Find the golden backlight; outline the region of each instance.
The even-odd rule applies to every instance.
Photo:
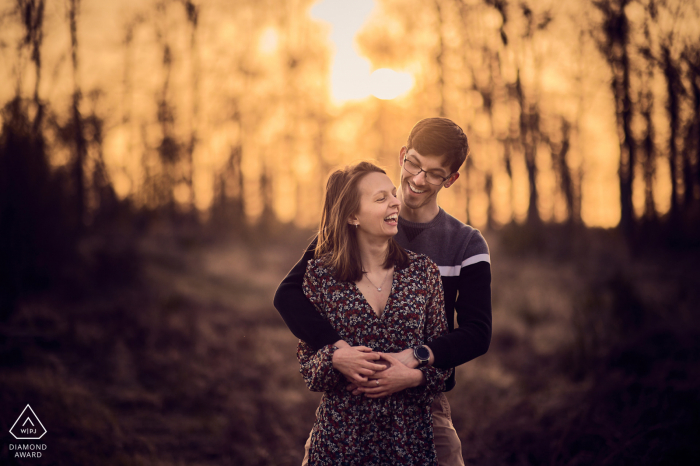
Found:
[[[468,135],[472,154],[457,183],[440,193],[440,204],[455,217],[479,227],[525,221],[533,204],[541,221],[566,222],[571,200],[578,219],[589,226],[613,227],[620,221],[620,139],[609,64],[599,49],[600,37],[589,34],[603,24],[596,7],[587,2],[564,2],[554,11],[549,0],[532,0],[526,13],[514,2],[501,14],[491,3],[408,0],[323,0],[232,2],[225,0],[169,2],[158,0],[81,0],[73,38],[67,12],[73,2],[47,2],[44,21],[31,37],[42,38],[35,56],[17,6],[26,3],[5,1],[0,10],[0,105],[4,106],[16,96],[43,105],[49,161],[56,168],[74,165],[73,95],[81,96],[77,105],[82,119],[96,123],[101,134],[88,133],[85,167],[86,192],[93,193],[93,172],[101,166],[118,196],[155,209],[168,202],[184,210],[233,211],[251,223],[265,215],[306,227],[317,224],[326,176],[332,168],[365,159],[376,160],[398,182],[398,152],[412,126],[422,118],[443,115],[457,122]],[[646,76],[644,56],[635,54],[632,84],[633,98],[644,88],[653,91],[654,153],[645,182],[644,151],[638,146],[632,201],[639,217],[650,199],[660,216],[671,209],[672,170],[682,187],[683,163],[669,164],[670,127],[665,76],[658,70]],[[693,109],[688,66],[680,77],[687,92],[681,98],[677,144],[683,151]],[[697,15],[687,8],[674,33],[678,44],[693,44],[698,36]],[[644,7],[632,3],[629,13],[637,42],[643,39]],[[662,16],[651,35],[654,42],[668,37],[674,23]],[[632,131],[642,142],[646,123],[635,100]],[[538,196],[529,197],[533,183]]]
[[[390,100],[403,95],[410,91],[414,83],[413,77],[408,73],[402,73],[386,68],[381,68],[373,72],[370,76],[370,90],[372,95],[383,100]]]
[[[334,47],[331,69],[331,94],[334,101],[340,103],[352,100],[360,100],[372,95],[383,100],[390,100],[406,94],[413,86],[414,79],[410,74],[397,72],[391,69],[383,68],[371,72],[372,65],[369,60],[359,55],[355,42],[355,36],[367,21],[375,7],[375,0],[357,0],[350,2],[343,0],[322,0],[314,5],[311,10],[311,17],[330,23],[330,39]]]

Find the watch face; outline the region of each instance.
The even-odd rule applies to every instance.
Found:
[[[415,353],[419,360],[428,360],[429,358],[429,352],[427,348],[423,347],[417,347]]]

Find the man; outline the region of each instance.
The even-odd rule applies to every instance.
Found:
[[[381,356],[364,347],[350,347],[304,296],[302,286],[307,261],[313,258],[314,240],[301,259],[279,286],[273,303],[293,334],[317,350],[327,345],[334,345],[333,366],[352,382],[348,389],[359,395],[381,397],[420,384],[423,378],[418,366],[433,365],[439,368],[454,368],[483,354],[488,350],[491,336],[491,272],[488,246],[479,231],[458,221],[438,206],[437,196],[441,189],[451,187],[459,177],[458,171],[469,153],[467,137],[458,125],[446,118],[428,118],[418,122],[411,131],[406,144],[400,151],[401,176],[398,196],[401,206],[396,240],[403,248],[429,256],[439,267],[444,291],[446,316],[450,332],[421,347],[408,349],[383,358],[391,363],[388,367],[377,363]],[[452,424],[449,405],[443,393],[432,404],[435,443],[440,465],[464,465],[460,441]],[[455,386],[454,373],[447,383],[447,392]],[[453,324],[456,311],[458,327]]]

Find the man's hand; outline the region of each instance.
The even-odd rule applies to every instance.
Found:
[[[382,353],[392,356],[400,362],[409,368],[414,369],[418,367],[418,360],[414,356],[412,348],[408,348],[398,353]]]
[[[332,361],[333,367],[339,371],[350,381],[358,384],[367,381],[369,376],[373,376],[375,372],[383,370],[385,366],[371,362],[380,360],[380,354],[374,352],[371,348],[363,346],[352,347],[346,344],[341,347],[337,343],[338,349],[334,351]]]
[[[381,398],[408,388],[420,385],[424,382],[424,374],[419,370],[409,368],[400,361],[388,353],[380,353],[382,359],[388,362],[390,366],[386,369],[380,372],[375,373],[367,382],[357,383],[357,390],[352,392],[364,393],[368,398]]]
[[[413,369],[417,368],[419,364],[413,353],[413,348],[409,348],[397,353],[384,353],[392,356],[399,361],[408,367]],[[432,366],[434,360],[434,356],[431,349],[426,346],[430,354],[428,366]]]

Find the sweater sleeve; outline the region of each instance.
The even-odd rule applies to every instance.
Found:
[[[428,345],[433,352],[435,360],[432,366],[445,369],[458,366],[486,353],[490,345],[492,327],[491,274],[490,259],[488,255],[488,246],[479,233],[472,240],[475,244],[471,245],[471,250],[480,253],[468,256],[466,261],[479,255],[479,261],[462,267],[459,274],[458,295],[455,305],[458,327],[448,334],[436,339]]]
[[[427,260],[428,264],[426,276],[429,292],[426,309],[426,324],[424,330],[424,342],[428,343],[447,334],[448,330],[444,309],[444,295],[438,267],[431,261]],[[434,397],[445,390],[446,382],[453,372],[453,368],[439,368],[434,366],[421,368],[426,381],[426,385],[407,389],[407,394],[421,403],[431,403]]]
[[[308,247],[301,259],[288,274],[278,287],[274,297],[273,304],[290,330],[296,337],[305,342],[314,350],[318,350],[341,339],[328,320],[322,316],[304,294],[302,287],[308,261],[313,259],[316,242],[315,238]]]

